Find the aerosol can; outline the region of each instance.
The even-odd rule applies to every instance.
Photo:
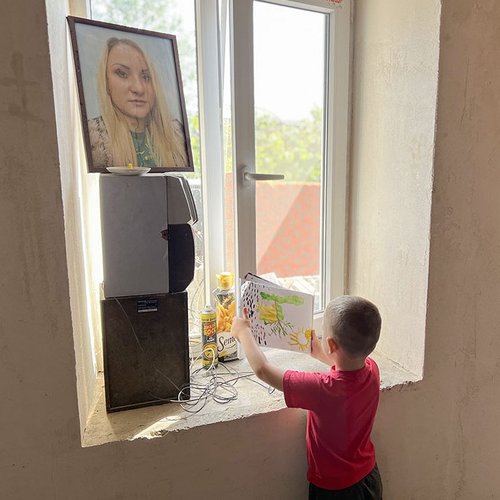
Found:
[[[201,314],[201,326],[202,348],[202,364],[205,369],[207,369],[213,366],[216,367],[218,363],[217,335],[216,328],[216,310],[207,304]]]

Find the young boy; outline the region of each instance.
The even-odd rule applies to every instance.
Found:
[[[309,499],[364,499],[382,499],[382,483],[375,459],[375,451],[370,436],[379,400],[380,382],[378,366],[368,355],[374,350],[380,335],[381,317],[376,306],[364,298],[353,296],[341,296],[330,302],[324,313],[323,325],[324,333],[322,344],[313,332],[311,356],[331,366],[329,373],[308,373],[290,370],[285,371],[270,364],[251,334],[247,311],[243,310],[244,318],[233,319],[232,334],[242,345],[251,368],[260,379],[284,393],[285,401],[288,407],[308,409],[306,436],[309,490]]]

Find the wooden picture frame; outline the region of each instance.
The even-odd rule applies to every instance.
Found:
[[[75,67],[88,172],[105,173],[109,167],[129,168],[140,167],[149,167],[152,172],[193,172],[194,168],[176,39],[174,35],[133,28],[87,19],[68,16]]]

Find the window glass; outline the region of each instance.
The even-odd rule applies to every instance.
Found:
[[[332,196],[332,173],[327,185],[326,164],[332,165],[332,151],[343,150],[332,146],[331,129],[325,141],[327,89],[327,40],[332,37],[327,32],[332,15],[307,9],[307,1],[303,1],[301,9],[262,1],[240,0],[233,8],[250,7],[254,14],[239,19],[244,25],[253,21],[253,93],[243,97],[243,101],[254,101],[252,121],[244,120],[243,124],[255,124],[255,145],[251,139],[251,151],[255,151],[255,169],[257,173],[284,174],[285,179],[280,181],[258,181],[255,186],[255,242],[237,250],[256,254],[255,273],[278,280],[282,285],[315,295],[315,311],[322,310],[326,287],[323,276],[332,265],[325,257],[331,236],[325,241],[326,227],[332,228],[331,201],[324,199]],[[203,100],[213,102],[213,93],[205,92],[203,81],[197,82],[197,60],[196,45],[203,43],[203,33],[196,34],[195,2],[188,0],[92,0],[92,17],[99,20],[176,35],[177,39],[195,168],[195,172],[187,174],[197,205],[199,221],[194,227],[196,246],[196,265],[195,278],[188,289],[192,326],[197,324],[199,314],[215,281],[214,275],[223,271],[235,271],[235,229],[233,160],[238,157],[233,141],[238,105],[231,109],[232,89],[230,60],[231,16],[228,0],[206,3],[201,0],[197,8],[205,11],[205,22],[217,7],[219,53],[210,60],[210,68],[218,67],[219,81],[206,86],[216,87],[222,103],[222,113],[213,113],[209,123],[203,122],[205,132],[222,128],[219,144],[210,143],[204,150],[223,147],[221,157],[215,161],[204,160],[202,184],[201,162],[200,119],[199,96],[210,95]],[[224,187],[214,196],[206,192],[203,204],[202,187],[210,177]],[[203,206],[207,211],[205,218],[211,229],[204,227]],[[250,66],[238,68],[240,76]],[[239,235],[249,229],[245,227],[238,230]],[[238,31],[231,35],[241,40]]]
[[[196,66],[196,46],[194,1],[180,0],[91,0],[91,15],[93,19],[116,24],[176,35],[183,83],[183,88],[189,124],[190,137],[195,169],[193,173],[184,174],[190,183],[198,214],[199,220],[193,227],[195,242],[195,278],[188,288],[191,329],[195,330],[199,320],[199,311],[203,310],[204,300],[203,218],[201,182],[199,117]]]
[[[261,275],[273,274],[285,286],[315,295],[315,311],[321,308],[320,254],[321,242],[321,185],[323,164],[323,131],[325,72],[325,31],[326,19],[325,14],[261,2],[254,2],[254,58],[255,140],[256,172],[261,173],[281,173],[286,177],[283,181],[256,182],[256,231],[257,273]]]

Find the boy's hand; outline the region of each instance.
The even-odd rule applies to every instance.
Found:
[[[311,341],[311,356],[316,359],[320,359],[318,357],[322,356],[323,352],[323,348],[320,341],[317,336],[315,330],[312,330]]]
[[[235,337],[239,341],[241,341],[241,336],[251,332],[250,325],[250,321],[248,317],[248,312],[247,308],[243,308],[242,312],[244,317],[242,318],[235,316],[232,323],[231,335]]]
[[[315,331],[313,329],[311,339],[311,356],[316,359],[326,364],[331,364],[331,361],[324,351],[322,343],[318,338]]]
[[[240,343],[245,353],[248,362],[257,377],[278,390],[283,391],[283,370],[270,364],[264,354],[260,349],[253,336],[251,331],[251,327],[247,308],[242,309],[243,318],[235,317],[233,320],[231,333]]]

